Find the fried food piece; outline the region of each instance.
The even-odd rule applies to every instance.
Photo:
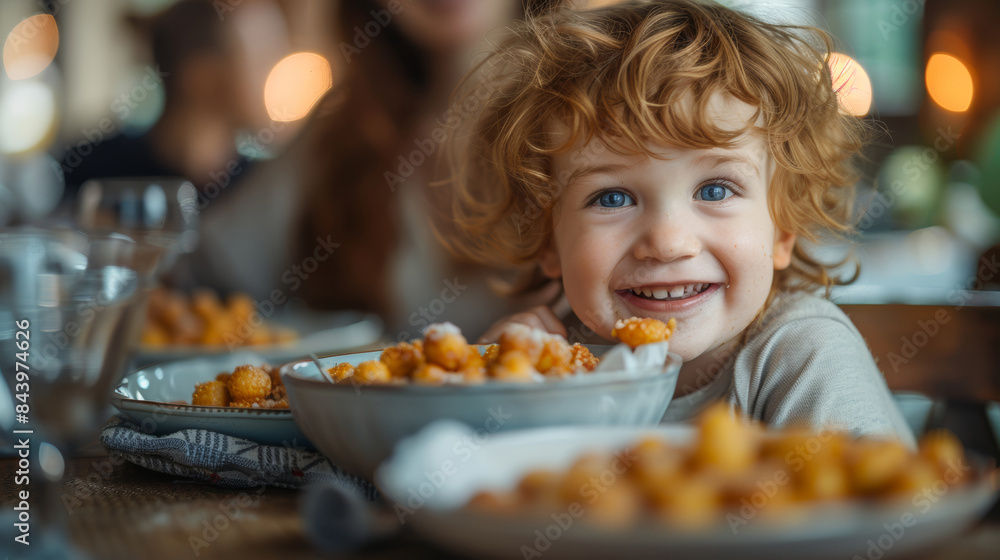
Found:
[[[459,373],[461,374],[463,383],[472,385],[477,384],[481,384],[485,382],[487,378],[487,373],[485,367],[480,365],[476,366],[467,366]]]
[[[571,359],[570,365],[573,370],[584,369],[588,371],[593,371],[599,362],[598,358],[593,355],[589,349],[576,342],[570,349],[572,358]]]
[[[497,361],[491,364],[488,371],[490,376],[499,381],[514,382],[531,382],[536,372],[527,354],[519,350],[512,350],[502,353]]]
[[[501,356],[512,351],[519,351],[526,355],[532,365],[537,364],[541,355],[546,340],[549,336],[548,333],[517,323],[512,323],[505,326],[499,338],[499,352]]]
[[[368,384],[373,384],[390,383],[392,376],[388,368],[382,361],[370,360],[362,362],[355,367],[353,378],[361,383]]]
[[[236,329],[229,315],[220,315],[208,320],[205,324],[200,340],[201,344],[209,346],[237,346],[242,345],[242,340],[234,334]]]
[[[350,377],[354,376],[354,367],[348,363],[339,363],[327,369],[326,373],[328,374],[333,381],[338,382]]]
[[[671,337],[676,327],[676,319],[671,319],[666,324],[656,319],[632,317],[628,319],[619,320],[612,331],[612,335],[634,349],[640,345],[664,341]]]
[[[242,408],[259,408],[259,404],[263,399],[259,400],[234,400],[230,403],[229,407]]]
[[[747,424],[730,412],[729,407],[722,403],[716,403],[704,411],[699,418],[699,436],[695,445],[693,459],[699,466],[713,468],[725,474],[734,474],[746,471],[754,462],[758,453],[758,443]]]
[[[465,358],[462,369],[485,367],[486,362],[479,350],[475,345],[468,345]]]
[[[246,339],[246,344],[253,346],[263,346],[271,344],[273,338],[270,329],[265,325],[264,324],[252,329]]]
[[[641,513],[642,497],[636,486],[626,479],[616,479],[613,484],[606,486],[604,492],[599,494],[596,499],[584,504],[586,513],[583,519],[590,523],[611,529],[620,529],[632,525]]]
[[[919,456],[897,475],[887,489],[889,493],[898,494],[915,495],[928,489],[932,489],[935,483],[941,480],[938,470],[934,464],[923,456]],[[955,479],[944,478],[947,483]]]
[[[716,479],[702,474],[678,476],[669,483],[656,486],[650,496],[653,512],[656,517],[672,525],[691,528],[703,527],[717,520],[721,502],[719,485]]]
[[[150,324],[148,323],[144,326],[141,338],[141,344],[146,346],[159,347],[168,345],[170,342],[170,337],[166,330],[155,324]]]
[[[252,317],[255,312],[254,302],[248,295],[241,293],[231,294],[228,300],[228,311],[232,316],[236,323],[241,324],[253,324]]]
[[[567,373],[572,369],[571,364],[573,357],[572,351],[569,345],[560,337],[552,336],[543,342],[542,349],[538,359],[535,364],[536,369],[543,374],[561,375]]]
[[[272,398],[261,400],[249,404],[249,408],[271,409],[285,409],[290,408],[286,397],[278,399]]]
[[[562,480],[562,476],[558,473],[548,470],[535,470],[529,472],[522,477],[518,485],[516,490],[518,497],[525,501],[537,503],[558,503],[557,500]]]
[[[572,464],[565,474],[559,488],[559,496],[565,503],[580,502],[590,499],[590,494],[587,490],[591,488],[591,480],[600,480],[601,474],[609,470],[612,466],[612,459],[609,455],[602,453],[589,453],[581,456]]]
[[[906,467],[911,458],[906,448],[898,441],[872,439],[864,439],[855,443],[850,450],[846,462],[852,486],[859,494],[876,494],[886,489]]]
[[[509,494],[483,491],[474,495],[471,499],[468,506],[473,509],[492,514],[500,514],[516,512],[516,503]]]
[[[192,405],[205,406],[214,406],[218,407],[230,405],[230,395],[225,382],[216,380],[198,384],[195,386],[195,390],[192,396]]]
[[[458,371],[464,366],[468,353],[468,343],[457,327],[450,323],[440,323],[429,326],[426,331],[423,349],[427,362],[438,366],[448,371]]]
[[[273,343],[278,344],[283,344],[291,342],[298,338],[298,334],[296,330],[288,327],[280,326],[276,326],[271,329]]]
[[[207,323],[224,314],[225,310],[221,302],[215,292],[205,289],[197,289],[192,293],[191,300],[191,308],[195,314]]]
[[[937,470],[940,476],[950,484],[954,484],[964,478],[964,449],[961,443],[954,434],[946,430],[935,430],[926,434],[920,441],[919,450],[920,455],[928,460]]]
[[[259,367],[248,365],[241,365],[235,369],[226,384],[233,401],[251,402],[261,400],[268,396],[271,391],[271,379],[267,372]]]
[[[424,363],[415,370],[412,375],[413,382],[418,384],[437,385],[443,384],[446,379],[446,371],[439,366],[428,363]]]
[[[849,495],[851,487],[847,472],[842,462],[832,457],[821,455],[817,455],[804,463],[802,470],[798,475],[797,489],[799,498],[805,500],[827,500],[841,498]]]
[[[268,374],[271,380],[272,386],[272,394],[279,388],[284,388],[283,382],[280,376],[280,370],[276,367],[272,367],[268,365],[261,366]]]
[[[391,375],[397,378],[404,378],[409,377],[418,366],[426,360],[422,350],[412,344],[406,342],[402,342],[396,345],[386,348],[380,356],[379,360],[387,366]]]
[[[217,375],[216,378],[217,381],[228,382],[228,381],[232,374],[229,372],[222,372]]]

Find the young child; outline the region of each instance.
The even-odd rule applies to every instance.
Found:
[[[863,144],[864,123],[840,111],[826,59],[832,39],[820,30],[770,24],[717,4],[684,0],[664,0],[645,3],[631,2],[589,12],[558,11],[531,19],[515,29],[478,70],[484,81],[469,80],[460,101],[479,110],[449,143],[456,231],[444,233],[454,251],[488,264],[514,263],[561,283],[571,308],[588,329],[608,340],[617,320],[634,316],[678,320],[670,349],[686,360],[666,420],[685,420],[720,398],[773,428],[793,424],[838,427],[860,435],[896,436],[912,447],[914,441],[861,335],[835,304],[814,294],[839,282],[800,242],[850,232],[855,172],[852,160]],[[547,307],[501,320],[484,338],[494,338],[503,324],[517,321],[565,335],[566,329]]]

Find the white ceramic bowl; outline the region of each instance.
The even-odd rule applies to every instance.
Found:
[[[289,396],[291,409],[297,423],[311,442],[335,464],[353,474],[371,478],[376,467],[389,456],[397,442],[437,420],[452,419],[470,426],[480,437],[499,431],[570,425],[654,425],[661,419],[673,394],[682,361],[679,356],[669,354],[663,366],[641,371],[584,374],[558,380],[522,384],[490,382],[480,385],[375,385],[359,387],[348,384],[334,385],[310,359],[287,364],[280,369]],[[319,358],[320,365],[324,370],[338,363],[347,362],[355,365],[365,360],[377,360],[381,352],[376,351]],[[598,356],[609,347],[595,347],[590,349]]]

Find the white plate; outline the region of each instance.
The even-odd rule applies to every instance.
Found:
[[[245,364],[260,365],[269,362],[259,355],[249,351],[240,351],[232,354],[189,359],[148,366],[126,376],[112,393],[111,400],[113,405],[146,433],[163,435],[190,428],[207,430],[230,435],[269,445],[301,447],[312,447],[295,422],[289,409],[263,409],[195,406],[188,404],[177,404],[171,401],[190,402],[195,384],[211,380],[219,373],[233,370],[236,366]]]
[[[534,383],[511,383],[489,382],[479,385],[335,385],[310,359],[287,364],[280,369],[293,413],[302,430],[324,455],[341,468],[359,476],[370,478],[379,464],[388,457],[398,442],[437,420],[448,419],[460,421],[485,433],[562,425],[654,425],[661,419],[673,393],[681,363],[680,356],[669,354],[665,364],[628,371],[591,373]],[[342,362],[354,364],[379,358],[380,351],[319,358],[320,366],[325,369]],[[599,357],[608,346],[591,346],[591,350]]]
[[[466,447],[456,449],[455,442],[464,442],[474,435],[467,427],[451,422],[439,422],[399,444],[391,459],[379,468],[375,482],[398,514],[426,538],[466,554],[479,557],[548,559],[594,557],[623,558],[704,558],[775,559],[881,557],[911,552],[957,534],[983,515],[998,495],[986,476],[967,486],[947,490],[928,510],[907,498],[880,504],[849,502],[836,505],[806,506],[791,519],[750,518],[747,524],[734,524],[736,531],[723,519],[718,525],[699,530],[682,530],[652,523],[618,531],[597,528],[564,512],[553,512],[553,516],[497,516],[460,508],[478,491],[511,489],[529,469],[566,469],[576,457],[587,451],[609,451],[620,449],[648,436],[659,437],[678,444],[689,442],[695,435],[691,427],[671,424],[648,428],[618,426],[553,428],[493,435],[473,449]],[[903,526],[901,516],[910,513],[914,522]]]
[[[383,323],[377,315],[352,311],[326,313],[309,311],[295,307],[280,310],[265,320],[270,324],[292,328],[299,334],[299,338],[282,344],[243,347],[237,350],[249,350],[277,365],[310,354],[330,354],[360,348],[375,343],[383,333]],[[139,366],[184,358],[225,354],[231,351],[225,346],[218,347],[191,345],[158,347],[140,346],[133,363]]]

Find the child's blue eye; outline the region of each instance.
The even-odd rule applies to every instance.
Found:
[[[715,202],[725,200],[732,193],[730,189],[723,185],[713,183],[699,188],[696,194],[696,198],[700,200]]]
[[[618,191],[610,191],[602,194],[594,201],[594,204],[606,208],[619,208],[635,204],[634,199],[628,194]]]

